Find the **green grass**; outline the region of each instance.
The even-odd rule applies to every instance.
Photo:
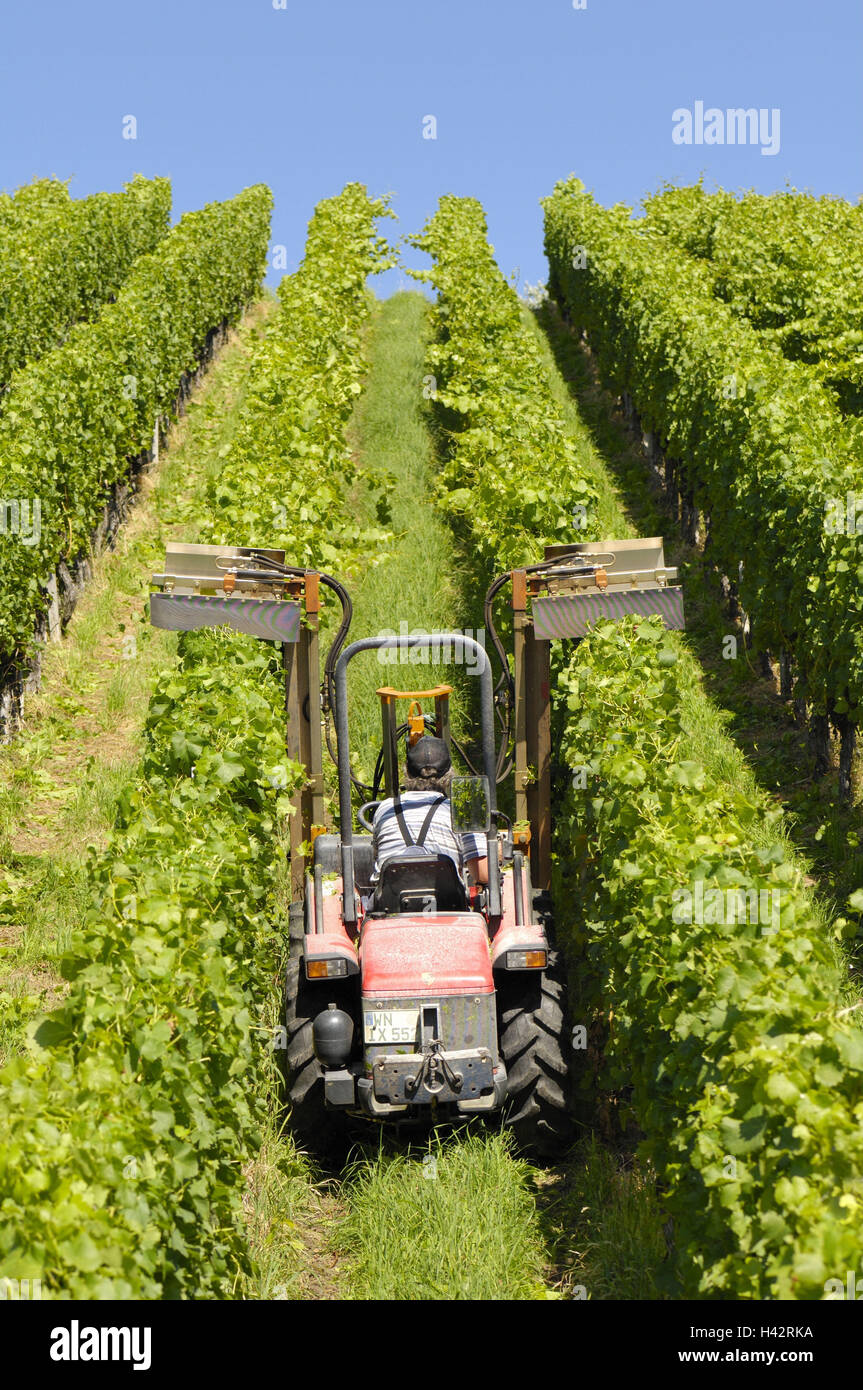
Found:
[[[345,1278],[351,1298],[387,1300],[544,1300],[548,1295],[543,1279],[545,1255],[539,1228],[530,1165],[513,1158],[505,1136],[453,1136],[446,1143],[431,1138],[425,1148],[401,1153],[381,1149],[375,1157],[358,1161],[346,1176],[342,1194],[349,1214],[334,1238],[347,1263]]]
[[[329,1299],[337,1296],[335,1264],[327,1249],[327,1240],[340,1211],[338,1202],[307,1156],[299,1152],[274,1111],[267,1126],[259,1154],[247,1173],[248,1191],[245,1203],[249,1244],[256,1272],[239,1294],[249,1300],[272,1300]]]
[[[541,1225],[559,1273],[561,1291],[569,1298],[627,1301],[656,1299],[658,1282],[667,1251],[663,1228],[663,1219],[653,1175],[630,1156],[602,1144],[594,1133],[582,1140],[564,1170],[556,1175],[540,1195]]]

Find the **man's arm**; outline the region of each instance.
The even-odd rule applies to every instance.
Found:
[[[469,885],[488,885],[488,861],[487,856],[470,860],[465,863],[465,876]]]
[[[465,859],[464,868],[465,876],[468,884],[488,885],[489,879],[487,854],[477,854],[475,847],[470,857]],[[499,840],[498,847],[499,863],[502,862],[502,844]]]

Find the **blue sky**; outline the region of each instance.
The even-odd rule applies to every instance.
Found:
[[[603,202],[634,202],[666,180],[688,181],[703,172],[709,183],[769,191],[787,184],[857,199],[863,192],[863,6],[856,0],[588,0],[580,10],[569,0],[397,0],[35,0],[5,10],[0,65],[0,187],[11,189],[37,175],[71,176],[74,195],[118,187],[136,171],[172,177],[175,215],[263,179],[275,192],[273,243],[286,246],[288,269],[296,268],[313,205],[355,178],[375,193],[394,192],[399,232],[416,231],[446,191],[482,200],[501,269],[531,283],[546,277],[539,198],[574,170]],[[780,112],[779,152],[765,156],[758,145],[674,144],[671,113],[699,102],[721,110],[741,106]],[[375,287],[383,294],[397,288],[400,273],[392,272]],[[137,140],[123,139],[123,117],[137,119]],[[423,117],[435,116],[437,139],[423,139]]]

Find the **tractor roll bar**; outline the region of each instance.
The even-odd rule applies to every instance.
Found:
[[[335,716],[338,762],[341,854],[344,895],[344,920],[349,923],[357,922],[357,914],[353,867],[351,781],[347,702],[347,666],[362,651],[397,648],[405,651],[428,648],[433,644],[451,644],[454,658],[469,652],[478,659],[480,670],[480,698],[483,772],[488,781],[490,810],[496,812],[496,761],[491,664],[484,647],[473,639],[457,633],[419,633],[414,635],[369,637],[352,642],[340,655],[335,670]],[[501,917],[501,889],[498,859],[498,835],[496,821],[492,815],[492,825],[486,836],[489,868],[489,911],[491,918]]]

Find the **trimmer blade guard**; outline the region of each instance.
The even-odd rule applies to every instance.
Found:
[[[665,565],[662,538],[605,541],[546,548],[546,559],[559,558],[562,566],[595,557],[601,564],[595,574],[548,578],[546,594],[533,596],[531,604],[535,636],[542,640],[581,638],[601,618],[620,619],[628,614],[661,617],[666,628],[679,630],[685,627],[682,587],[677,586],[678,570]]]
[[[266,559],[284,565],[284,552],[279,550],[254,551],[248,547],[178,544],[167,545],[164,573],[153,576],[154,588],[150,595],[150,617],[154,627],[176,631],[188,631],[225,625],[237,631],[270,641],[293,644],[299,639],[301,606],[288,596],[285,579],[266,569]]]

